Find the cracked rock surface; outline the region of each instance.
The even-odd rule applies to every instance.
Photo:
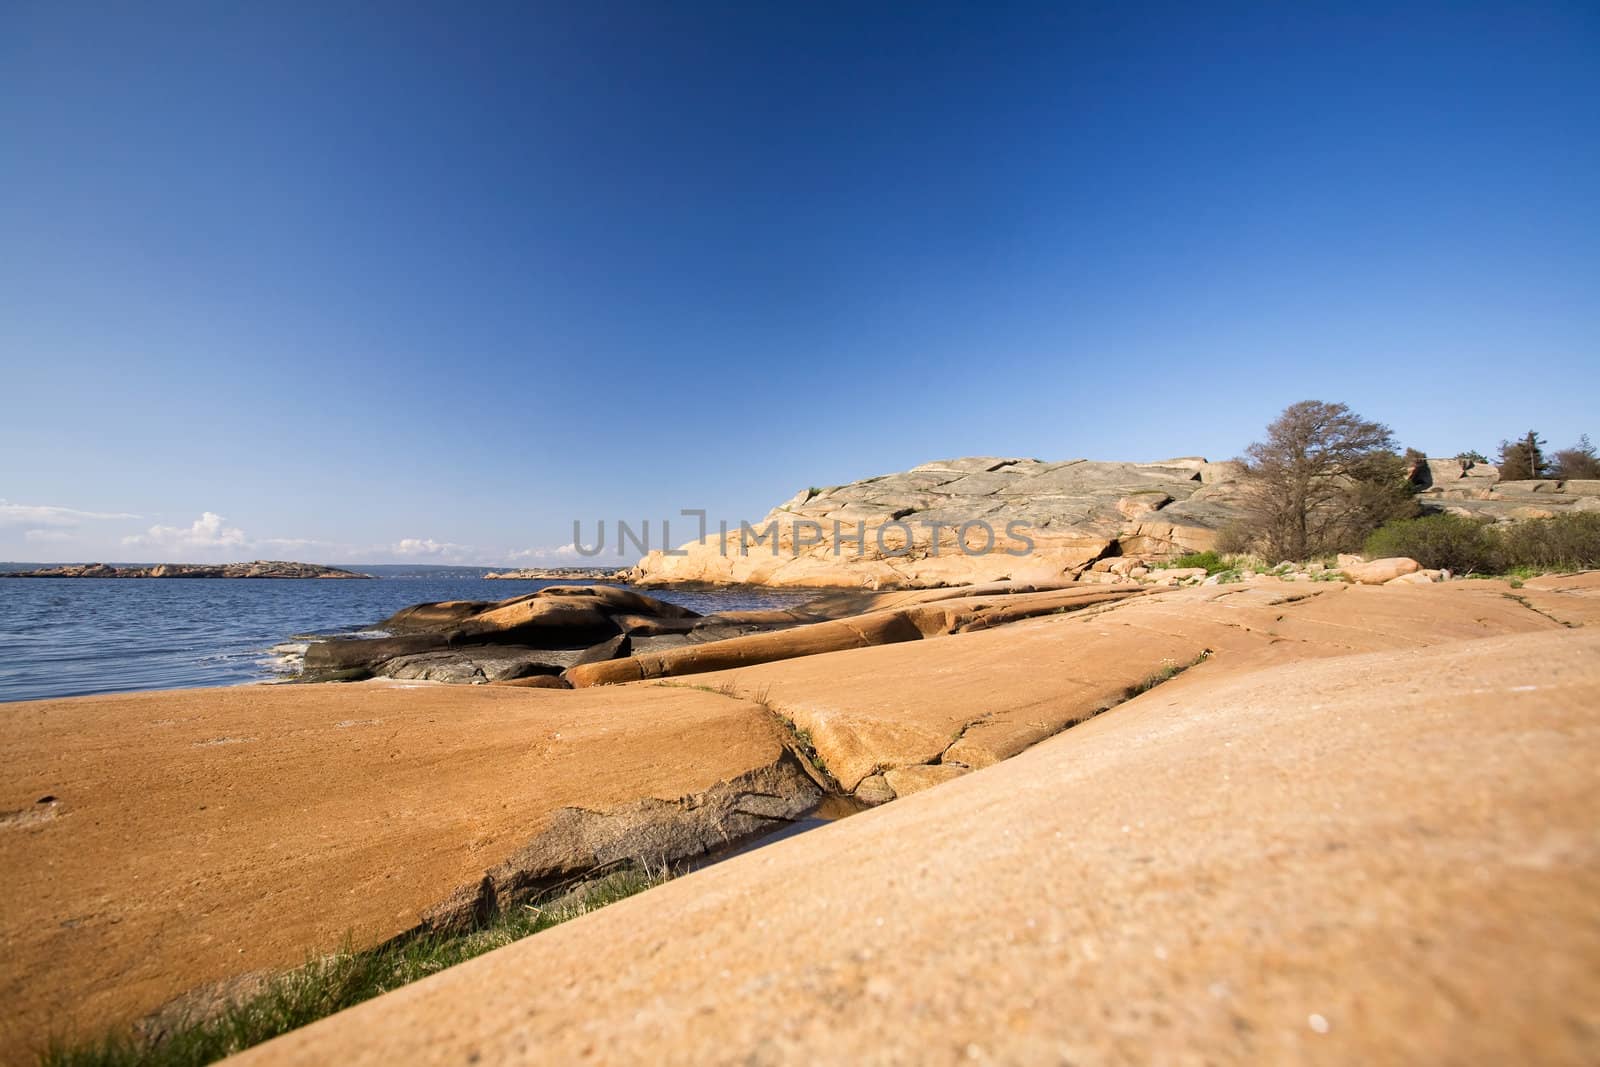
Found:
[[[389,994],[243,1054],[241,1067],[554,1062],[701,1064],[906,1063],[1594,1063],[1600,1046],[1600,854],[1595,767],[1600,758],[1600,632],[1537,620],[1525,633],[1492,635],[1469,615],[1491,602],[1461,601],[1453,638],[1431,642],[1389,629],[1415,609],[1417,589],[1375,589],[1336,593],[1407,600],[1370,630],[1324,601],[1275,648],[1342,633],[1311,660],[1217,655],[1179,677],[1001,764],[688,876]],[[1222,602],[1215,634],[1247,635],[1272,618],[1253,608],[1233,627]],[[932,662],[938,641],[833,655],[856,659],[917,652]]]
[[[1281,805],[1286,766],[1330,789],[1383,768],[1413,775],[1375,779],[1378,798],[1413,807],[1488,774],[1496,791],[1543,773],[1545,759],[1582,751],[1569,714],[1597,708],[1588,677],[1568,668],[1599,661],[1600,573],[1507,583],[1484,580],[1384,587],[1278,580],[1166,589],[1018,584],[832,596],[808,608],[827,622],[750,617],[718,623],[718,631],[778,623],[790,629],[645,651],[568,670],[618,671],[639,680],[567,690],[381,682],[146,693],[10,704],[0,726],[0,867],[9,877],[0,990],[8,999],[7,1047],[23,1049],[46,1030],[127,1022],[179,996],[333,950],[348,932],[360,948],[417,930],[453,930],[572,878],[628,859],[657,863],[701,855],[804,815],[830,789],[895,809],[937,799],[938,819],[881,824],[887,836],[835,826],[806,835],[805,854],[834,880],[795,897],[796,879],[720,915],[731,941],[785,914],[851,901],[851,923],[886,892],[923,884],[923,870],[956,854],[987,879],[1017,879],[1024,901],[1079,899],[1078,886],[1117,876],[1144,892],[1127,856],[1101,845],[1091,866],[1053,869],[1043,888],[1025,880],[1055,856],[1011,841],[1044,827],[1119,840],[1100,820],[1160,819],[1198,803],[1214,813],[1140,856],[1176,858],[1196,842],[1229,842],[1237,817]],[[530,607],[498,616],[516,635],[534,634],[528,619],[604,606],[643,642],[673,637],[663,615],[628,620],[632,594],[588,586],[559,608]],[[594,968],[612,943],[604,940],[569,971],[529,970],[591,991],[583,1026],[642,991]],[[1484,739],[1510,727],[1489,716],[1555,684],[1558,702],[1533,708],[1507,769]],[[1273,876],[1272,870],[1235,874],[1214,857],[1160,875],[1184,894]],[[1235,866],[1288,833],[1278,815],[1315,830],[1318,810],[1264,812]],[[665,958],[682,912],[638,926],[646,959]],[[1254,753],[1223,789],[1184,767],[1213,767],[1234,743]],[[671,1039],[690,1061],[706,1048],[673,1030],[621,1026],[602,1040]],[[1500,847],[1501,827],[1477,825],[1460,845],[1467,866]],[[943,914],[942,945],[963,945],[985,911]],[[801,983],[842,1004],[862,993],[830,970]],[[664,889],[683,909],[685,886],[715,885],[728,876],[702,871]],[[447,624],[484,615],[484,605],[427,606]],[[1064,753],[1020,778],[1010,768],[1030,749]],[[652,914],[658,890],[614,907],[620,915]],[[1376,809],[1349,833],[1376,843],[1384,829]],[[1270,678],[1247,708],[1225,687]],[[910,926],[900,956],[924,959],[918,926]],[[767,944],[803,944],[810,960],[817,942],[794,930]],[[784,841],[754,860],[760,870],[796,846]],[[1101,758],[1072,739],[1112,736]],[[520,1039],[491,1019],[484,1040]],[[1180,734],[1193,746],[1163,757],[1161,746]],[[1195,930],[1194,917],[1178,911],[1170,930]],[[453,1049],[450,1024],[425,1039]],[[1331,744],[1350,766],[1318,763]],[[396,995],[426,998],[439,978]],[[572,936],[555,930],[534,940],[552,946]],[[1281,937],[1306,933],[1287,915]],[[1425,809],[1430,820],[1464,799]],[[1536,855],[1564,856],[1558,840]],[[415,1060],[422,1045],[390,1056]]]
[[[984,768],[1013,755],[1204,659],[1198,672],[1223,670],[1236,663],[1283,662],[1508,634],[1558,632],[1563,620],[1600,622],[1600,591],[1545,589],[1539,579],[1516,591],[1498,580],[1389,588],[1262,580],[1245,584],[1157,591],[947,636],[853,649],[696,675],[687,682],[762,701],[809,735],[823,764],[846,792],[868,781],[867,800],[884,800],[882,772],[932,763]],[[1007,611],[1004,597],[991,611]]]

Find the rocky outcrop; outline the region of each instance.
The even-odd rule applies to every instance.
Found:
[[[700,582],[805,587],[911,588],[1005,580],[1048,581],[1066,579],[1106,553],[1124,552],[1160,556],[1214,547],[1221,530],[1237,517],[1240,465],[1187,457],[1152,464],[973,457],[925,464],[908,471],[829,488],[803,490],[748,530],[733,530],[682,546],[684,556],[652,551],[628,576],[642,585]]]
[[[611,581],[617,578],[617,568],[574,568],[523,568],[483,574],[484,580],[508,580]]]
[[[938,590],[918,603],[780,630],[646,652],[572,667],[564,675],[575,688],[702,673],[846,650],[872,647],[986,628],[1040,615],[1065,613],[1139,594],[1135,589],[1072,588],[1042,592],[1019,586],[1007,586],[988,595],[963,595],[967,590]]]
[[[436,681],[460,684],[506,683],[640,654],[656,653],[818,622],[823,616],[800,611],[776,610],[701,616],[691,610],[627,589],[596,585],[553,586],[498,602],[460,601],[413,605],[377,624],[384,637],[338,637],[312,642],[306,651],[301,681],[351,681],[374,677]]]
[[[629,860],[658,864],[706,853],[797,818],[827,790],[863,805],[977,789],[1001,763],[1088,720],[1129,722],[1129,751],[1159,749],[1183,724],[1163,717],[1209,679],[1289,667],[1321,679],[1293,697],[1295,744],[1373,746],[1392,694],[1369,695],[1370,723],[1341,710],[1316,729],[1303,716],[1324,706],[1329,684],[1367,686],[1362,654],[1464,646],[1525,634],[1553,679],[1569,668],[1555,649],[1600,620],[1600,575],[1527,582],[1451,582],[1403,587],[1294,582],[1267,575],[1236,583],[1177,588],[1083,584],[832,593],[799,612],[699,617],[629,591],[561,586],[543,599],[611,619],[618,631],[597,663],[479,686],[360,685],[251,687],[12,704],[0,725],[8,775],[0,783],[0,865],[15,882],[0,927],[9,956],[0,987],[20,1032],[127,1020],[195,987],[293,964],[350,936],[357,946],[464,925],[572,878]],[[1032,863],[1058,861],[1111,815],[1094,809],[1108,797],[1151,796],[1159,811],[1180,813],[1185,840],[1226,840],[1243,788],[1280,801],[1285,782],[1330,774],[1319,756],[1286,777],[1280,743],[1219,725],[1217,704],[1199,701],[1186,716],[1221,732],[1208,769],[1231,808],[1194,810],[1195,787],[1145,763],[1064,795],[1082,770],[1071,760],[1019,788],[1068,821],[1047,855],[1029,848]],[[950,847],[1015,855],[1008,801],[992,798],[957,813],[917,846],[924,857]],[[1453,697],[1425,716],[1432,747],[1416,759],[1417,739],[1365,767],[1431,768],[1461,750]],[[866,850],[827,859],[830,897],[859,906],[864,892],[923,879],[909,859],[885,882],[859,878]],[[448,643],[448,635],[420,632],[389,638],[416,669],[435,670],[429,640],[475,660],[481,673],[510,646]],[[471,611],[439,609],[452,625],[490,614],[519,636],[547,610],[508,611],[533,596]],[[1456,680],[1416,666],[1405,678],[1408,694],[1442,694]],[[1499,707],[1546,683],[1497,690],[1483,674],[1467,689]],[[1267,778],[1252,785],[1224,762],[1238,739]],[[1130,836],[1110,867],[1137,869],[1149,853]],[[772,919],[771,900],[755,896],[737,930]],[[790,630],[727,636],[741,625],[792,625]],[[1473,655],[1474,671],[1523,662]],[[657,927],[649,960],[677,934]]]
[[[1594,767],[1600,760],[1600,633],[1559,628],[1420,646],[1406,639],[1306,660],[1218,655],[1176,679],[1015,759],[717,866],[357,1007],[243,1055],[240,1067],[548,1062],[805,1064],[810,1063],[1594,1063],[1600,1031],[1600,879]],[[1002,685],[1019,666],[1006,658],[944,658],[989,634],[834,655],[839,662],[917,653],[924,669],[894,676],[909,703],[976,671],[968,715],[990,707],[981,684]],[[1025,625],[1061,629],[1057,663],[1031,660],[1036,709],[1071,691],[1078,661],[1065,638],[1083,626],[1072,618]],[[1418,596],[1456,596],[1461,584],[1417,591],[1353,588],[1314,598],[1327,613],[1339,602],[1414,604]],[[1117,605],[1105,617],[1177,604],[1164,593]],[[1224,629],[1231,596],[1208,602]],[[893,695],[885,683],[850,706]]]
[[[1496,466],[1451,460],[1428,459],[1413,468],[1412,481],[1419,487],[1418,500],[1425,509],[1499,522],[1529,518],[1547,518],[1562,514],[1600,510],[1600,480],[1505,480]]]
[[[633,862],[658,870],[788,824],[815,806],[823,793],[783,724],[757,703],[701,691],[650,686],[585,692],[371,683],[362,685],[252,686],[8,704],[0,728],[6,771],[0,790],[0,815],[0,869],[6,872],[6,907],[0,910],[0,990],[7,1012],[0,1062],[34,1062],[27,1049],[50,1034],[89,1033],[142,1016],[181,994],[238,976],[298,966],[310,955],[337,951],[346,937],[358,949],[421,932],[458,928],[494,909],[517,906],[550,887]]]
[[[885,771],[929,765],[981,768],[1003,761],[1050,736],[1192,669],[1201,674],[1235,662],[1309,660],[1368,651],[1523,633],[1558,634],[1565,626],[1600,621],[1600,588],[1536,591],[1496,581],[1453,582],[1406,588],[1286,581],[1264,576],[1245,583],[1150,591],[1062,612],[1046,611],[1006,624],[960,627],[951,635],[723,669],[684,682],[763,702],[803,732],[839,788],[869,802],[896,795]],[[990,618],[1042,605],[1052,593],[994,597]],[[629,660],[603,666],[620,675]],[[1092,585],[1076,593],[1118,589]]]
[[[694,794],[669,800],[647,797],[602,813],[573,806],[559,810],[543,832],[476,882],[464,886],[425,912],[420,923],[410,934],[466,931],[500,912],[602,871],[629,864],[662,871],[682,860],[709,855],[791,823],[822,801],[823,789],[802,756],[787,748],[772,762]]]
[[[752,525],[717,532],[672,552],[653,551],[620,577],[643,586],[743,583],[783,587],[854,588],[919,588],[1001,581],[1057,581],[1078,576],[1106,557],[1135,557],[1151,562],[1218,547],[1224,530],[1245,518],[1245,467],[1237,461],[1213,462],[1197,457],[1138,463],[970,457],[933,463],[840,486],[803,490]],[[1500,521],[1600,509],[1600,481],[1502,481],[1495,466],[1425,459],[1411,469],[1420,507]]]
[[[277,579],[370,579],[370,575],[320,565],[281,561],[256,561],[247,563],[213,564],[162,564],[146,566],[114,566],[100,563],[69,565],[5,574],[0,577],[60,578],[226,578],[233,579],[254,578]]]

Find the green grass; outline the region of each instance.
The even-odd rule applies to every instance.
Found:
[[[425,936],[363,952],[341,951],[270,979],[260,991],[232,1004],[213,1017],[175,1024],[157,1043],[151,1044],[121,1030],[85,1042],[53,1042],[38,1060],[43,1067],[189,1067],[208,1064],[555,925],[640,892],[665,880],[667,874],[628,869],[616,871],[539,908],[529,904],[497,917],[483,927],[465,934]]]

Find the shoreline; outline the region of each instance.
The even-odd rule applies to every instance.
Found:
[[[0,833],[0,860],[22,880],[3,933],[18,951],[5,990],[22,1021],[59,1018],[90,1027],[131,1022],[176,998],[243,973],[287,969],[353,931],[357,950],[414,930],[455,930],[517,906],[557,875],[566,880],[615,861],[686,862],[730,840],[779,832],[800,822],[825,798],[873,809],[967,788],[1037,747],[1063,745],[1093,725],[1140,722],[1138,709],[1183,708],[1215,686],[1277,668],[1293,677],[1403,645],[1421,665],[1448,649],[1510,639],[1574,649],[1595,637],[1582,623],[1600,621],[1600,573],[1524,583],[1467,582],[1381,587],[1261,579],[1236,586],[1113,590],[1092,584],[1029,593],[1010,588],[879,594],[842,628],[876,640],[840,643],[838,622],[807,624],[636,659],[655,674],[637,682],[563,690],[409,681],[177,690],[19,702],[0,721],[14,774],[0,789],[10,832]],[[716,870],[754,871],[773,858],[847,839],[831,828],[721,861]],[[1492,692],[1507,665],[1473,653],[1477,691]],[[177,932],[151,955],[148,924]],[[237,844],[224,855],[203,844],[221,834]],[[850,826],[889,827],[870,809]],[[1071,805],[1070,780],[1051,785]],[[1383,700],[1363,704],[1382,722]],[[764,661],[747,652],[787,653]]]

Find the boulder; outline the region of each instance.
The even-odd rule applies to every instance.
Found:
[[[625,635],[648,636],[657,636],[665,634],[685,634],[691,631],[703,620],[693,619],[666,619],[654,616],[625,613],[611,615],[612,622],[617,625]]]
[[[567,690],[572,688],[568,682],[558,675],[540,674],[516,678],[495,681],[488,683],[495,686],[560,690]]]
[[[481,684],[540,675],[556,675],[576,661],[580,653],[502,646],[470,646],[400,656],[375,665],[372,670],[376,676],[405,680],[422,680],[456,684]]]
[[[446,635],[439,633],[424,633],[382,638],[338,638],[314,642],[308,645],[303,664],[303,680],[329,680],[339,677],[362,677],[370,675],[372,668],[388,660],[445,648],[448,644]]]
[[[699,614],[685,607],[627,589],[604,585],[549,586],[530,595],[536,599],[578,598],[586,602],[595,602],[597,607],[606,614],[629,613],[664,619],[699,619]]]
[[[896,793],[888,784],[884,774],[868,775],[860,781],[853,795],[856,800],[869,806],[878,806],[896,799]]]
[[[1421,570],[1421,565],[1416,560],[1405,557],[1389,557],[1343,567],[1343,572],[1349,580],[1366,585],[1380,585],[1402,576],[1412,574]]]
[[[605,603],[600,598],[573,596],[552,597],[535,596],[477,613],[462,621],[451,637],[452,643],[522,643],[552,647],[585,646],[617,632],[618,628],[604,609]]]
[[[436,631],[448,631],[470,616],[495,606],[495,602],[481,601],[448,601],[413,605],[403,609],[378,624],[378,628],[396,634]]]
[[[628,656],[631,649],[629,635],[619,634],[583,650],[575,660],[571,666],[579,666],[587,664],[604,662]]]

